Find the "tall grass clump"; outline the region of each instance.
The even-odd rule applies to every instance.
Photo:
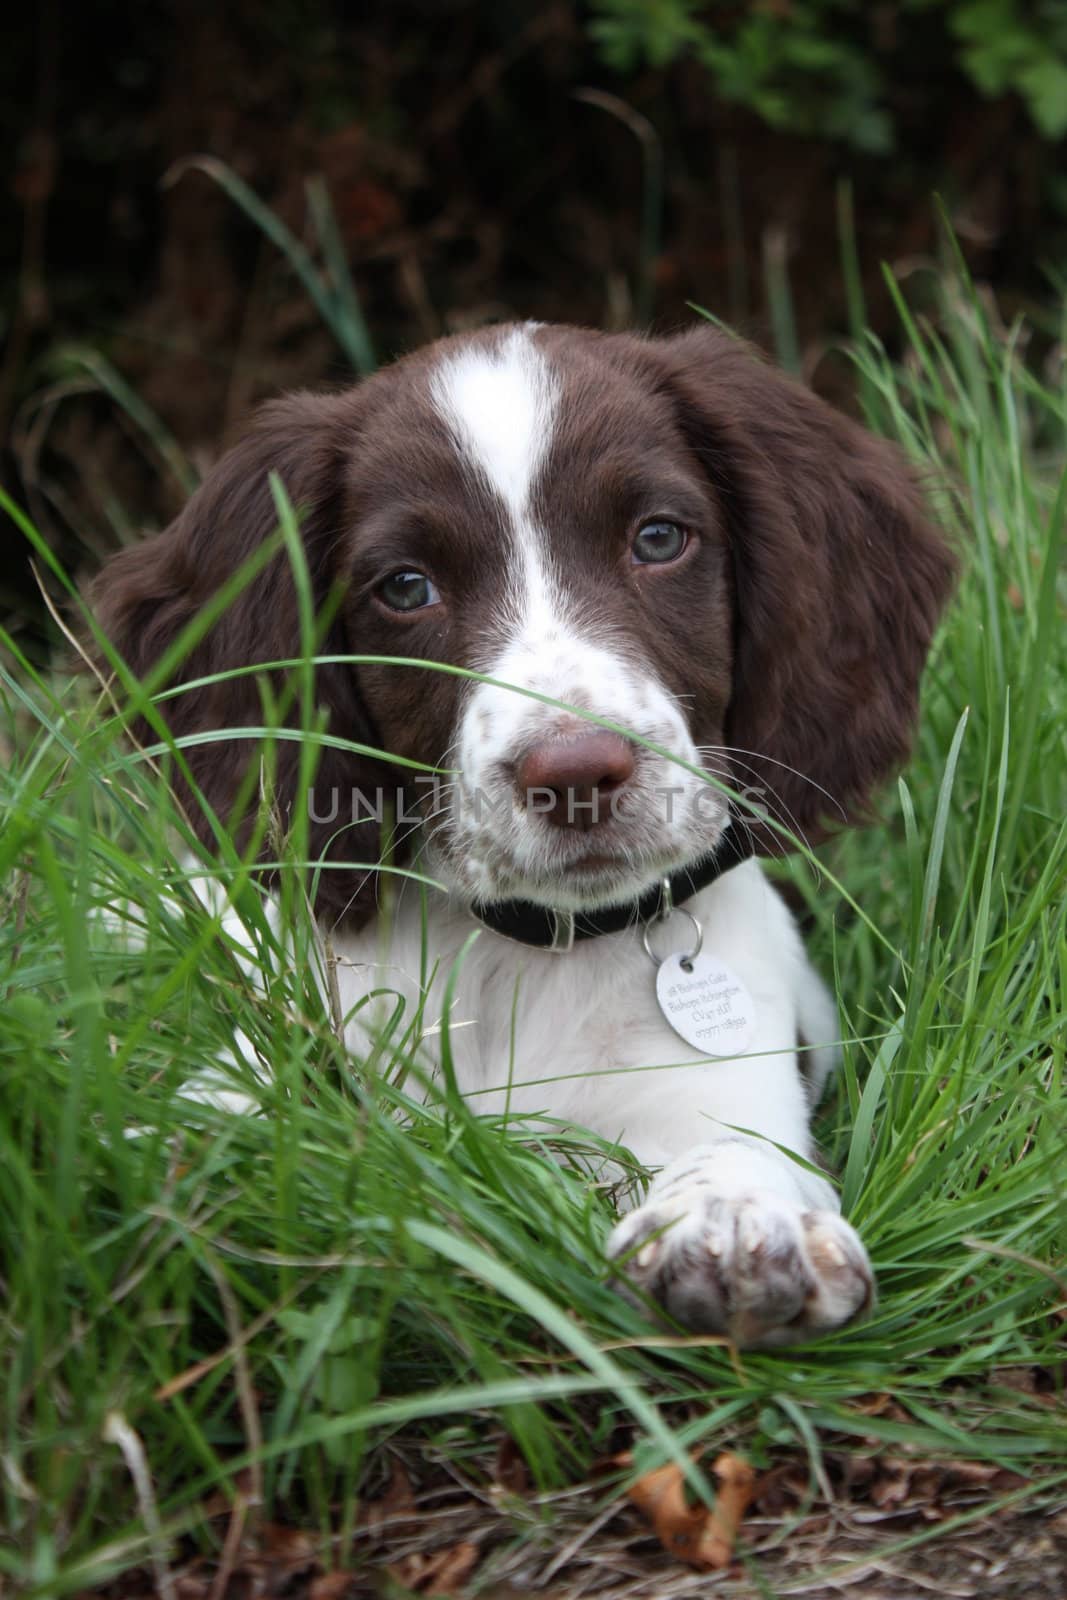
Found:
[[[876,1263],[881,1299],[868,1322],[799,1349],[741,1356],[714,1340],[671,1340],[616,1297],[602,1256],[619,1153],[581,1129],[484,1115],[443,1088],[423,1103],[414,1092],[410,1018],[400,1017],[367,1062],[346,1055],[330,984],[330,955],[307,910],[314,866],[270,816],[270,699],[261,830],[286,865],[276,913],[245,857],[222,835],[214,864],[194,864],[191,832],[166,783],[184,757],[165,733],[166,698],[156,700],[150,752],[123,743],[120,714],[140,692],[117,671],[107,694],[39,675],[9,638],[0,659],[0,996],[0,1345],[0,1576],[38,1598],[80,1593],[135,1565],[165,1577],[183,1538],[208,1545],[219,1538],[218,1508],[245,1500],[264,1515],[330,1535],[336,1560],[358,1559],[361,1502],[380,1488],[396,1451],[483,1484],[503,1439],[524,1457],[532,1496],[582,1481],[605,1455],[633,1445],[636,1472],[673,1457],[707,1493],[695,1449],[731,1445],[764,1466],[800,1453],[818,1476],[822,1451],[852,1444],[1002,1464],[1042,1490],[1067,1479],[1067,1416],[1059,1380],[1065,1293],[1064,1059],[1067,1015],[1067,671],[1062,549],[1067,493],[1067,391],[1060,343],[1038,362],[1023,327],[1004,328],[958,271],[942,278],[936,315],[917,321],[894,283],[909,349],[896,366],[869,335],[857,345],[863,395],[875,425],[899,439],[926,475],[934,508],[965,556],[960,592],[931,657],[916,753],[873,830],[834,843],[778,868],[809,901],[814,952],[839,994],[846,1063],[820,1117],[820,1136]],[[552,1543],[549,1513],[504,1509],[500,1540]],[[195,1104],[181,1090],[207,1072],[218,1093]],[[306,696],[308,763],[314,759],[314,707]]]

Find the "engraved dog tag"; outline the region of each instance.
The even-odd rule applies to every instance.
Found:
[[[726,965],[709,952],[689,957],[678,953],[667,956],[658,967],[656,978],[657,1000],[666,1019],[676,1033],[704,1055],[725,1058],[743,1054],[750,1044],[755,1025],[754,1004],[747,988]]]

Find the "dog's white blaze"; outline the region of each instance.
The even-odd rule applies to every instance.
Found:
[[[559,397],[559,382],[525,327],[512,330],[497,346],[464,351],[447,359],[432,376],[432,399],[468,457],[502,499],[516,523],[527,512],[532,485],[551,441]]]
[[[652,673],[623,656],[614,643],[599,636],[596,623],[568,603],[565,575],[556,569],[546,531],[538,522],[533,496],[558,422],[561,382],[526,325],[510,331],[493,343],[446,358],[432,375],[430,396],[466,464],[495,494],[505,523],[503,609],[485,629],[485,654],[471,664],[496,679],[590,711],[631,729],[692,763],[697,759],[681,709]],[[477,898],[492,897],[496,888],[489,857],[504,855],[514,871],[534,879],[551,866],[554,830],[514,802],[508,770],[522,750],[574,720],[550,706],[502,688],[484,684],[471,687],[457,735],[460,781],[453,802],[453,825],[462,836],[463,890]],[[649,827],[659,828],[657,843],[681,860],[693,858],[707,847],[708,821],[676,825],[649,815]],[[691,798],[703,785],[682,770],[643,758],[649,812],[655,808],[654,786],[675,786]],[[488,822],[476,820],[478,796],[497,802]],[[552,904],[570,904],[563,884],[551,887]],[[637,869],[631,892],[648,887],[648,869]]]
[[[467,351],[447,359],[432,376],[431,397],[468,461],[503,503],[510,524],[507,595],[513,626],[540,636],[558,622],[562,608],[551,577],[544,538],[531,519],[530,503],[533,486],[551,443],[559,404],[560,384],[544,355],[531,337],[531,325],[514,329],[496,346]]]

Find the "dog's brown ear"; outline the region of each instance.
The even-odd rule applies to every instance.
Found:
[[[200,610],[279,527],[269,476],[276,472],[297,515],[316,608],[325,608],[344,574],[336,571],[338,550],[343,547],[344,454],[355,447],[357,397],[297,394],[263,407],[247,436],[220,461],[166,532],[115,556],[93,583],[89,600],[104,632],[136,675],[143,678]],[[301,652],[298,598],[289,557],[281,550],[245,588],[181,663],[170,682],[180,685],[227,670],[298,658]],[[350,795],[388,787],[387,769],[365,758],[325,746],[318,764],[309,828],[311,858],[363,863],[376,860],[380,843],[367,822],[343,831]],[[263,725],[264,702],[255,673],[182,692],[159,707],[175,736]],[[196,781],[215,813],[241,837],[258,802],[258,783],[242,816],[233,808],[251,762],[259,767],[261,751],[256,739],[234,737],[191,746],[184,753]],[[377,742],[362,705],[355,667],[327,664],[316,669],[315,704],[327,712],[327,732],[373,746]],[[334,869],[322,870],[317,908],[327,917],[366,917],[374,909],[375,881],[367,872]],[[286,830],[309,797],[297,794],[300,745],[279,740],[275,751],[273,799]],[[338,621],[316,647],[319,655],[352,653]],[[179,786],[197,831],[209,845],[214,835],[202,811]],[[274,697],[285,695],[287,673],[276,669],[268,675]],[[140,742],[156,737],[142,722],[132,730]],[[286,722],[298,726],[298,697]],[[327,802],[334,793],[343,796],[339,810]]]
[[[682,427],[713,483],[729,524],[735,588],[734,682],[725,739],[738,753],[736,783],[765,789],[770,813],[813,840],[832,823],[865,818],[873,789],[907,756],[916,713],[920,678],[933,630],[953,583],[957,562],[944,540],[930,525],[916,479],[902,455],[768,364],[751,347],[708,327],[654,344]],[[778,852],[784,845],[768,830],[761,830],[760,847]]]

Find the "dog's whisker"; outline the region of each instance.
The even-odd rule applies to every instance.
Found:
[[[767,783],[759,769],[751,764],[737,759],[736,752],[725,747],[710,747],[701,747],[701,755],[705,766],[712,774],[726,782],[734,775],[733,768],[741,772],[748,772],[765,780],[759,784],[760,799],[758,803],[772,819],[792,833],[809,852],[811,847],[804,831],[793,813],[775,787]],[[742,821],[751,840],[752,814],[742,807],[735,812],[737,820]],[[708,764],[724,754],[727,758],[723,765],[713,768]],[[785,844],[778,840],[784,854]]]
[[[844,820],[845,812],[838,798],[810,775],[791,765],[761,751],[748,750],[738,746],[711,746],[706,748],[709,752],[714,751],[729,756],[755,756],[759,762],[777,766],[821,794],[830,806],[837,810]]]

